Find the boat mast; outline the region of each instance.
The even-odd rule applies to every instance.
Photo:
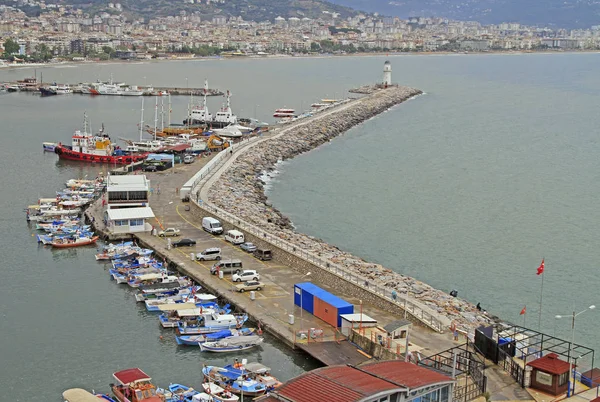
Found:
[[[168,114],[168,126],[172,125],[171,124],[171,114],[172,110],[171,103],[171,97],[169,92],[168,97],[168,109],[169,107]]]
[[[205,116],[205,120],[208,117],[207,102],[208,84],[207,79],[205,79],[203,103],[203,107]]]
[[[157,124],[158,118],[157,114],[158,106],[158,97],[155,97],[155,111],[154,128],[154,139],[156,142]]]
[[[142,95],[141,117],[140,124],[140,142],[141,142],[143,137],[144,119],[144,98]]]
[[[164,131],[164,98],[165,97],[161,96],[161,131]]]

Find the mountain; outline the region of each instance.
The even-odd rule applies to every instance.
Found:
[[[331,0],[332,2],[359,10],[404,18],[415,16],[429,17],[433,16],[466,21],[470,20],[479,22],[483,24],[498,24],[504,22],[512,22],[527,25],[533,25],[546,26],[554,28],[588,28],[593,25],[600,25],[600,2],[593,0]]]
[[[347,7],[320,0],[196,0],[192,2],[184,0],[120,0],[122,6],[125,11],[134,15],[141,15],[147,17],[177,15],[182,11],[189,13],[199,12],[204,20],[216,16],[240,16],[247,21],[272,21],[279,16],[286,18],[292,17],[305,18],[315,18],[323,16],[323,12],[338,13],[342,19],[357,14],[357,12]],[[73,5],[91,11],[97,11],[106,7],[107,0],[61,0],[60,3]]]

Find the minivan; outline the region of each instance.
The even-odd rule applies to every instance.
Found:
[[[253,252],[253,255],[257,258],[264,261],[271,260],[272,260],[272,254],[271,250],[267,249],[261,249],[259,248]]]
[[[227,231],[224,237],[226,241],[228,241],[235,245],[237,245],[241,244],[245,242],[243,233],[237,230],[230,230],[228,231]]]
[[[217,219],[210,217],[204,217],[202,220],[202,228],[209,233],[214,234],[221,234],[223,233],[223,229],[221,224]]]
[[[194,162],[194,157],[195,156],[187,154],[189,155],[185,155],[184,160],[184,164],[190,164]]]
[[[214,248],[209,248],[201,252],[196,254],[196,259],[201,261],[216,260],[221,260],[221,249],[217,247],[212,247]]]
[[[241,271],[243,267],[242,261],[237,259],[230,260],[223,260],[214,264],[211,268],[210,272],[214,275],[218,275],[218,272],[222,272],[225,274],[232,274],[238,271]]]

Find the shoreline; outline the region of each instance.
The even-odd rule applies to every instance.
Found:
[[[125,65],[129,64],[133,65],[144,64],[168,62],[199,61],[245,60],[291,59],[318,59],[344,57],[365,57],[398,56],[422,56],[449,55],[462,56],[485,55],[536,55],[541,54],[545,55],[568,54],[600,54],[600,50],[596,49],[592,50],[587,50],[545,50],[541,51],[521,50],[517,50],[501,51],[497,50],[482,52],[467,51],[461,52],[439,51],[399,52],[372,52],[337,54],[278,54],[263,56],[226,56],[186,57],[182,58],[162,59],[110,60],[69,61],[50,63],[33,63],[24,65],[12,64],[0,65],[0,72],[5,70],[35,68],[72,67],[92,65],[120,64]]]
[[[378,264],[368,262],[319,239],[296,231],[289,218],[272,205],[265,193],[265,176],[276,170],[277,163],[310,151],[387,110],[415,97],[422,94],[421,90],[405,87],[393,87],[376,91],[371,94],[357,100],[355,104],[343,110],[337,111],[319,120],[309,129],[305,126],[293,127],[282,136],[264,142],[253,147],[251,152],[244,153],[221,175],[220,180],[208,189],[208,202],[276,236],[364,278],[366,287],[370,284],[396,291],[400,296],[418,301],[456,324],[457,329],[468,334],[473,334],[474,330],[481,325],[489,325],[500,321],[500,319],[477,310],[473,304],[465,300],[456,298],[421,281],[393,271]]]

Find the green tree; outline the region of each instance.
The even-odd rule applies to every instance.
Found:
[[[39,44],[35,47],[35,51],[31,58],[35,60],[36,61],[45,62],[51,59],[53,55],[51,51],[47,45],[42,43],[43,44]]]
[[[18,43],[11,38],[8,38],[4,43],[3,48],[4,46],[5,52],[6,54],[11,55],[19,52],[20,47]]]
[[[315,42],[311,42],[311,51],[316,52],[320,51],[321,49],[321,47],[319,43]]]
[[[103,46],[102,49],[103,53],[109,56],[107,57],[110,58],[114,57],[115,51],[112,47],[108,46]]]

